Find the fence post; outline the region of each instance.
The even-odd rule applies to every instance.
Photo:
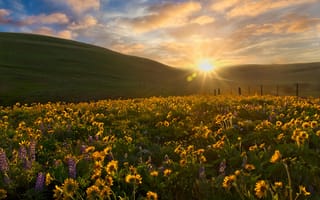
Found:
[[[299,97],[299,83],[296,83],[296,96]]]
[[[263,95],[263,85],[260,85],[260,93],[262,97]]]
[[[241,96],[241,86],[240,88],[239,86],[238,91],[239,96]]]
[[[218,95],[220,95],[220,88],[218,88]]]
[[[215,88],[214,90],[214,96],[218,95],[217,94],[217,92]]]

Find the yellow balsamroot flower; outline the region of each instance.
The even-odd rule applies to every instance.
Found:
[[[277,140],[281,140],[285,137],[284,133],[280,133],[277,137]]]
[[[128,174],[125,179],[125,180],[127,183],[142,184],[142,178],[139,174],[131,175],[133,174]]]
[[[270,160],[271,163],[274,163],[280,160],[281,158],[281,154],[279,150],[275,150],[275,151]]]
[[[283,183],[280,181],[278,182],[274,182],[275,187],[278,188],[282,188],[283,187]]]
[[[100,191],[98,187],[95,185],[91,185],[93,186],[88,187],[86,191],[87,197],[88,200],[94,200],[99,199],[100,195]]]
[[[107,175],[106,177],[105,175],[105,181],[108,186],[112,186],[113,184],[113,178],[111,176]]]
[[[50,173],[47,173],[45,179],[45,185],[47,186],[52,182],[50,181],[55,180],[51,177]]]
[[[261,199],[262,198],[266,196],[267,195],[268,185],[264,180],[260,180],[256,183],[255,188],[255,190],[254,188],[256,196]]]
[[[302,128],[305,129],[309,128],[310,127],[310,123],[308,122],[303,122],[302,124]]]
[[[103,161],[105,157],[105,154],[101,152],[97,151],[95,151],[92,155],[93,159],[96,161]]]
[[[312,121],[310,124],[311,128],[316,128],[318,126],[318,122],[316,121]]]
[[[255,170],[255,166],[252,164],[246,164],[244,168],[249,171]]]
[[[66,178],[64,182],[62,188],[64,195],[69,196],[73,196],[77,190],[78,190],[79,186],[76,180],[75,180],[71,178]]]
[[[239,176],[241,173],[241,171],[239,170],[237,170],[233,173],[237,176]]]
[[[148,191],[147,194],[147,200],[157,200],[158,198],[158,197],[157,193],[150,191]]]
[[[309,193],[304,186],[300,185],[299,188],[299,193],[304,195],[305,196],[309,196],[310,195],[310,191]]]
[[[282,126],[282,122],[281,121],[277,121],[276,123],[276,127],[281,127]]]
[[[163,173],[164,173],[164,176],[169,176],[171,174],[172,170],[170,169],[165,169]]]
[[[319,129],[316,133],[316,135],[320,137],[320,131]]]
[[[158,171],[154,170],[155,171],[151,171],[150,174],[151,176],[156,177],[158,176]]]
[[[7,197],[7,191],[4,189],[0,189],[0,199],[6,199]]]
[[[207,161],[205,156],[202,155],[200,158],[200,162],[203,163]]]
[[[114,160],[111,160],[107,165],[105,169],[108,174],[111,175],[112,175],[117,171],[118,167],[118,161]]]
[[[63,191],[61,187],[60,189],[60,187],[56,185],[54,191],[53,189],[54,194],[53,195],[54,199],[62,199],[63,195]]]
[[[232,175],[228,176],[225,176],[224,180],[222,184],[222,188],[223,187],[226,189],[230,189],[232,185],[232,184],[236,179],[236,175]]]
[[[258,148],[257,144],[254,145],[249,147],[249,151],[253,151],[257,149]]]

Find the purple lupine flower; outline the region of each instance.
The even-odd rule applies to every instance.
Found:
[[[40,172],[39,171],[36,181],[35,190],[37,191],[41,191],[43,189],[44,185],[45,177],[44,173]]]
[[[205,169],[205,167],[204,166],[200,166],[199,171],[199,178],[202,179],[206,178]]]
[[[219,173],[224,174],[225,174],[226,165],[226,161],[224,160],[220,163],[219,168]]]
[[[93,137],[90,135],[89,134],[88,141],[90,143],[94,142],[93,141]]]
[[[5,172],[9,170],[9,166],[7,160],[6,154],[4,150],[1,148],[0,149],[0,170],[1,172]]]
[[[36,155],[36,142],[35,141],[31,141],[30,144],[29,149],[30,159],[32,162],[35,161],[36,157],[35,153]]]
[[[24,161],[27,157],[27,150],[25,146],[23,145],[21,145],[18,152],[18,156],[20,160]]]
[[[70,157],[67,162],[68,163],[69,177],[73,178],[74,180],[76,177],[76,160],[74,158]]]

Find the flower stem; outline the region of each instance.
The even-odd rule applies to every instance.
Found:
[[[288,180],[289,194],[289,199],[292,200],[293,200],[292,191],[292,184],[289,170],[288,166],[283,160],[282,164],[284,165],[287,175]]]

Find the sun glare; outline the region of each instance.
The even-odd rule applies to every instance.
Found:
[[[198,65],[198,69],[202,72],[208,73],[209,72],[213,71],[214,69],[214,65],[208,60],[203,60],[201,61],[200,61]]]

